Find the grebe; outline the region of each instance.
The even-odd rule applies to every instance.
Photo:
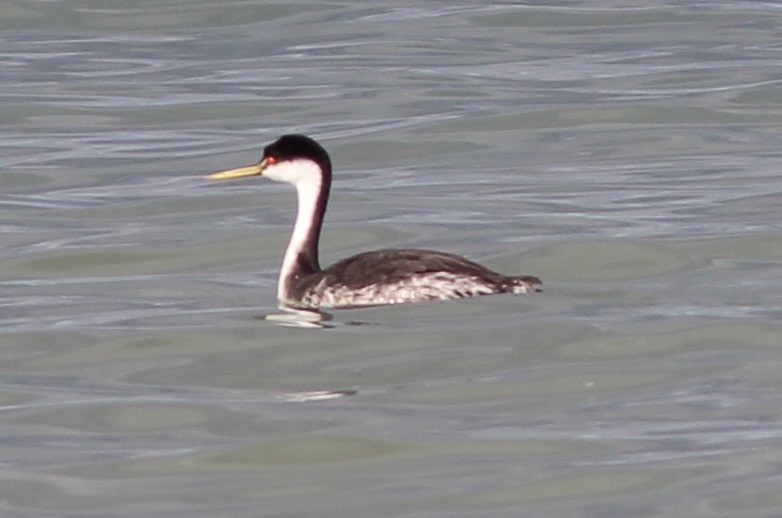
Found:
[[[207,178],[220,180],[262,175],[272,180],[292,184],[296,189],[298,205],[294,227],[281,266],[277,296],[281,308],[340,308],[452,299],[499,293],[529,293],[542,291],[541,280],[532,276],[506,276],[459,256],[441,252],[415,249],[390,249],[365,252],[340,261],[325,269],[321,269],[318,258],[318,244],[330,190],[332,170],[330,157],[323,147],[307,136],[294,134],[281,136],[277,141],[265,147],[262,160],[258,164],[211,173]]]

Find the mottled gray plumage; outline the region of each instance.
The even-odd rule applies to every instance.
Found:
[[[538,278],[530,276],[506,276],[460,256],[437,251],[414,249],[389,249],[365,252],[340,261],[321,271],[291,278],[289,288],[294,300],[288,303],[300,307],[343,307],[402,303],[453,299],[500,293],[530,293],[542,290],[542,283]]]

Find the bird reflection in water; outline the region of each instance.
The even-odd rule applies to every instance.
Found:
[[[276,323],[283,326],[289,327],[312,328],[318,328],[329,329],[334,327],[334,325],[324,323],[332,320],[334,316],[329,313],[314,309],[290,308],[292,307],[279,306],[281,312],[262,315],[259,318]]]

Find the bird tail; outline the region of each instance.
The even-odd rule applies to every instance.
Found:
[[[526,276],[511,276],[506,278],[506,286],[508,291],[515,294],[523,294],[541,292],[543,291],[542,282],[538,277],[524,275]]]

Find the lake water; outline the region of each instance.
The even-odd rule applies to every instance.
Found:
[[[326,2],[41,2],[0,0],[0,114],[0,516],[358,517],[779,517],[782,511],[782,11],[777,3],[748,1],[676,2]],[[265,144],[290,131],[317,137],[332,153],[336,176],[320,254],[327,263],[370,248],[427,247],[463,254],[504,272],[538,275],[546,282],[544,294],[334,312],[323,328],[287,327],[258,317],[276,311],[276,275],[294,211],[291,188],[257,178],[221,184],[203,180],[205,172],[255,162]]]

